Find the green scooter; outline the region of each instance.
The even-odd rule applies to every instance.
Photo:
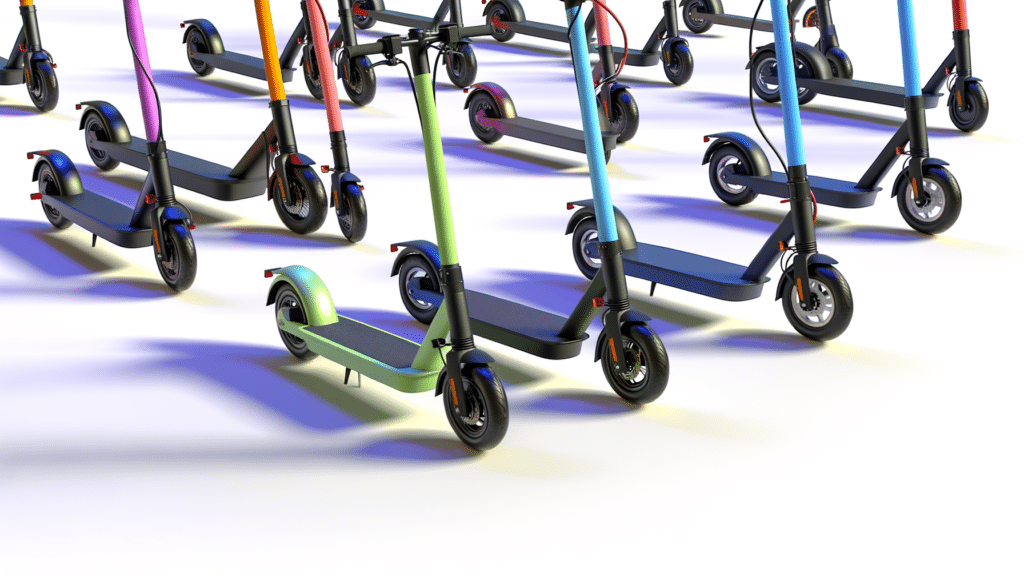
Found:
[[[275,277],[266,302],[275,306],[275,316],[280,335],[287,349],[299,359],[306,360],[321,355],[345,367],[345,382],[353,370],[402,392],[421,392],[433,389],[436,395],[443,395],[447,418],[458,437],[471,448],[482,450],[496,446],[505,435],[508,424],[508,407],[503,387],[489,365],[494,359],[475,347],[469,319],[461,267],[458,262],[442,147],[427,51],[432,43],[453,44],[458,40],[458,25],[447,25],[434,32],[412,29],[406,37],[391,35],[373,43],[347,47],[346,59],[381,53],[391,62],[405,49],[409,50],[426,157],[434,221],[439,253],[444,300],[429,326],[423,342],[419,344],[361,322],[337,314],[330,293],[316,273],[302,265],[266,270],[265,277]]]

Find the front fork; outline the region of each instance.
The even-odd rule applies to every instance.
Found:
[[[289,184],[287,173],[292,154],[297,154],[296,141],[290,112],[288,100],[275,100],[270,102],[276,136],[277,152],[273,159],[273,167],[281,184],[283,200],[288,206],[295,205]],[[268,199],[272,199],[274,185],[272,185],[268,176]],[[272,155],[274,155],[272,146],[268,144]]]
[[[150,223],[153,233],[156,258],[160,261],[164,261],[166,256],[162,246],[166,242],[165,233],[166,225],[172,223],[183,223],[188,230],[194,229],[194,223],[189,211],[176,201],[171,180],[165,144],[162,140],[154,143],[147,143],[147,154],[151,170],[143,187],[147,204],[152,205],[150,213]]]
[[[810,310],[812,306],[809,279],[809,261],[812,255],[817,253],[816,236],[814,222],[814,204],[807,176],[806,165],[788,167],[788,186],[795,240],[795,255],[792,262],[793,275],[801,309]]]
[[[598,242],[598,248],[607,291],[603,304],[606,309],[602,319],[604,337],[610,345],[613,369],[617,372],[621,372],[626,368],[622,330],[623,317],[630,312],[630,305],[623,264],[621,256],[622,250],[621,242],[616,240],[612,242]],[[594,303],[600,302],[595,298]]]
[[[43,49],[36,14],[36,9],[34,5],[20,6],[23,25],[12,49],[7,65],[7,69],[25,69],[27,80],[30,75],[30,63],[25,60],[26,55],[36,56],[41,53],[52,63],[52,57]]]
[[[456,264],[441,266],[442,289],[450,326],[451,348],[446,357],[446,369],[449,380],[449,387],[443,390],[453,394],[456,414],[464,418],[469,414],[461,371],[463,357],[475,348],[470,322],[461,265]]]
[[[972,79],[972,71],[970,38],[969,29],[953,31],[955,66],[955,78],[953,90],[956,96],[956,103],[957,111],[962,113],[964,111],[966,104],[963,98],[966,87],[966,83]]]
[[[907,165],[910,180],[914,195],[915,203],[922,206],[926,203],[924,189],[924,162],[929,156],[929,150],[925,114],[924,97],[919,95],[905,98],[908,124],[909,140],[909,152],[910,158]]]

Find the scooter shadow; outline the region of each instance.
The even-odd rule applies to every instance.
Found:
[[[196,224],[202,226],[207,226],[239,220],[242,216],[225,212],[205,204],[198,198],[203,196],[189,196],[188,192],[182,193],[183,189],[175,187],[175,193],[191,214]],[[137,196],[144,185],[144,178],[147,171],[137,170],[137,174],[131,176],[106,174],[95,169],[82,171],[83,174],[103,180],[131,190]]]
[[[805,123],[815,123],[834,127],[837,118],[846,121],[845,126],[871,131],[880,131],[880,126],[886,128],[897,129],[906,121],[906,117],[879,115],[841,108],[810,104],[800,106],[801,118]],[[963,137],[965,133],[956,129],[934,127],[929,126],[927,130],[929,137]],[[782,112],[781,105],[777,103],[768,104],[762,103],[758,110],[759,114],[763,113],[780,121],[782,120]],[[755,96],[755,104],[759,100]]]
[[[128,263],[112,255],[79,246],[65,241],[48,222],[36,222],[6,219],[0,219],[0,247],[41,273],[55,277],[75,277],[113,270],[125,267]]]
[[[645,216],[653,218],[675,217],[680,219],[693,220],[726,225],[731,227],[763,232],[767,235],[786,217],[789,207],[778,199],[770,197],[762,197],[764,201],[778,205],[778,210],[748,206],[740,207],[729,206],[717,200],[679,196],[637,195],[635,199],[655,206],[632,214],[641,217]],[[820,210],[815,227],[820,230],[840,225],[842,221],[823,218]]]
[[[12,104],[8,105],[4,104],[0,104],[0,116],[14,116],[23,117],[32,116],[41,113],[34,106],[18,104]]]
[[[642,407],[639,405],[625,402],[610,390],[604,392],[580,390],[557,390],[541,392],[539,397],[524,404],[517,405],[515,409],[524,411],[528,413],[546,415],[563,415],[587,417],[608,416],[615,416],[637,411]]]
[[[443,139],[443,146],[446,157],[451,157],[483,163],[487,165],[489,169],[488,174],[493,174],[493,165],[498,165],[521,172],[536,174],[550,174],[567,171],[585,165],[587,161],[574,162],[564,159],[540,156],[528,151],[522,150],[515,147],[487,145],[475,140],[454,138],[456,139]]]
[[[513,43],[504,43],[494,39],[476,38],[473,42],[474,47],[483,47],[488,50],[515,56],[523,56],[540,55],[569,58],[572,55],[570,51],[563,49],[559,49],[517,41]]]
[[[217,228],[213,237],[243,244],[269,248],[289,247],[294,248],[331,248],[352,246],[353,243],[340,234],[334,235],[317,233],[304,235],[296,233],[284,227],[266,226],[236,226]]]
[[[713,348],[731,351],[775,352],[786,353],[809,351],[820,351],[825,348],[825,344],[805,337],[797,333],[766,332],[758,330],[737,330],[722,336],[714,342]]]
[[[415,432],[392,436],[388,438],[372,441],[347,451],[347,456],[370,460],[397,462],[413,462],[420,463],[468,460],[478,457],[482,454],[473,450],[460,441],[440,433]]]
[[[232,98],[242,95],[252,97],[267,97],[270,91],[266,88],[255,88],[250,85],[246,85],[211,77],[199,78],[194,73],[175,70],[158,69],[153,71],[154,81],[159,85],[167,85],[187,92],[199,94],[207,97],[224,98]]]

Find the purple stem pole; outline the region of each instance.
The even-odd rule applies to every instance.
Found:
[[[143,22],[138,0],[124,0],[124,8],[129,38],[138,56],[138,60],[134,60],[138,88],[146,130],[147,141],[154,144],[157,140],[159,135],[159,112],[155,92],[147,78],[147,74],[152,78]]]

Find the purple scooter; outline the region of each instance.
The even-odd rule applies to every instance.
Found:
[[[77,169],[65,154],[57,150],[30,151],[28,159],[38,155],[41,159],[35,166],[31,180],[38,181],[39,192],[30,196],[34,200],[40,200],[47,219],[58,229],[65,229],[74,223],[93,233],[93,247],[98,236],[126,249],[153,246],[159,272],[171,290],[180,291],[188,289],[194,281],[197,269],[196,249],[190,232],[195,228],[190,212],[175,199],[167,158],[167,150],[163,137],[160,105],[151,73],[141,13],[138,0],[123,0],[128,36],[133,55],[137,82],[145,124],[150,172],[133,207],[84,189]]]

